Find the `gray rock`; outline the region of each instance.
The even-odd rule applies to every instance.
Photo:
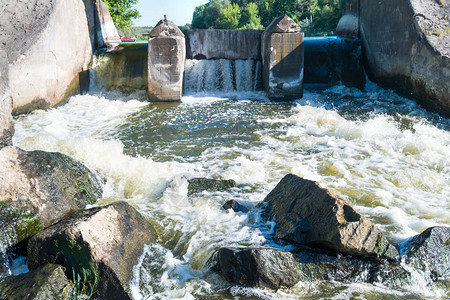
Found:
[[[40,300],[57,299],[68,299],[72,289],[71,283],[67,278],[62,267],[57,265],[48,264],[31,272],[14,276],[8,277],[0,281],[0,299],[7,299]]]
[[[349,256],[339,258],[322,253],[316,252],[310,250],[299,252],[294,254],[295,259],[303,281],[330,280],[348,283],[358,282],[383,284],[392,287],[397,287],[404,286],[411,278],[411,274],[396,262],[389,261],[380,259],[376,260],[365,260],[356,258]]]
[[[357,282],[382,284],[393,287],[402,286],[411,279],[410,273],[397,263],[384,260],[362,260],[350,256],[339,258],[315,251],[306,247],[295,253],[290,253],[282,250],[271,248],[241,248],[221,247],[212,258],[213,270],[219,273],[229,282],[243,286],[262,288],[267,288],[275,290],[284,287],[291,287],[300,281],[332,280],[347,283]]]
[[[34,235],[43,229],[41,223],[36,215],[32,213],[27,214],[20,210],[14,209],[10,207],[4,203],[0,203],[0,245],[5,249],[14,245]]]
[[[416,268],[425,271],[430,271],[434,279],[442,277],[447,279],[450,275],[450,227],[437,226],[429,228],[420,234],[412,238],[407,244],[405,254],[407,263],[411,264]]]
[[[223,191],[237,186],[236,182],[233,180],[220,180],[205,178],[193,178],[188,180],[188,195],[190,195],[204,191]]]
[[[3,177],[0,181],[0,202],[4,208],[8,209],[10,213],[5,217],[14,219],[20,215],[31,220],[36,217],[40,227],[45,228],[75,212],[85,208],[89,204],[94,204],[102,193],[102,182],[97,176],[82,164],[63,154],[40,151],[25,151],[13,146],[0,149],[0,173]],[[25,237],[30,235],[25,233],[21,236]],[[1,213],[3,219],[6,213]]]
[[[245,213],[248,212],[248,208],[238,202],[239,201],[233,200],[228,200],[222,207],[226,210],[231,209],[236,212],[241,212]]]
[[[276,220],[275,237],[291,242],[329,248],[344,254],[379,257],[392,259],[398,256],[398,252],[386,239],[376,226],[364,216],[355,210],[347,203],[320,186],[317,182],[308,180],[289,174],[284,177],[272,191],[268,194],[264,200],[269,205],[272,215]]]
[[[224,247],[219,249],[215,255],[216,269],[225,279],[232,283],[244,286],[263,288],[276,289],[283,287],[291,287],[297,283],[301,278],[292,254],[281,250],[270,248],[234,248]]]
[[[156,241],[157,235],[155,231],[148,221],[131,206],[125,202],[117,202],[107,206],[94,208],[80,212],[67,219],[63,220],[44,230],[31,238],[28,245],[28,265],[31,270],[48,263],[54,263],[62,265],[66,268],[67,275],[71,277],[73,272],[83,278],[95,288],[94,296],[104,299],[132,299],[129,287],[129,283],[133,275],[133,266],[137,263],[145,245]]]
[[[10,92],[9,83],[9,68],[6,53],[2,49],[0,44],[0,148],[7,146],[12,144],[12,137],[14,134],[14,125],[11,114],[12,108],[12,100]]]

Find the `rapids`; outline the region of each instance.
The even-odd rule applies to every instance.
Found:
[[[274,292],[231,286],[208,269],[208,259],[218,246],[267,245],[278,247],[270,238],[274,223],[263,223],[256,208],[247,214],[224,210],[220,207],[228,200],[233,199],[254,208],[286,173],[291,173],[316,181],[341,197],[377,224],[386,235],[398,245],[430,226],[450,224],[450,121],[422,109],[412,101],[368,83],[364,92],[342,86],[335,86],[325,90],[306,90],[304,98],[291,103],[276,103],[268,101],[262,92],[189,92],[180,103],[147,103],[139,93],[126,96],[118,92],[99,91],[72,97],[64,105],[16,117],[14,144],[28,150],[58,151],[72,156],[108,178],[100,204],[123,199],[138,208],[158,230],[159,242],[148,246],[134,269],[134,278],[130,285],[135,299],[196,299],[201,298],[304,299],[442,299],[450,296],[448,279],[431,285],[428,274],[416,272],[413,281],[404,286],[392,287],[356,283],[344,284],[333,282],[301,282],[291,289]],[[189,177],[233,179],[238,182],[238,187],[226,192],[203,193],[187,197],[187,181]]]

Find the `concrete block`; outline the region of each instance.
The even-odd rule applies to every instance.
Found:
[[[262,41],[263,73],[263,79],[264,89],[270,99],[277,100],[288,100],[301,98],[303,94],[304,56],[304,34],[299,32],[300,28],[292,19],[285,15],[285,16],[278,18],[272,22],[263,34]]]
[[[182,96],[182,88],[184,68],[186,53],[185,39],[183,34],[174,23],[166,20],[161,20],[155,28],[151,31],[148,46],[148,94],[151,101],[180,101]]]
[[[187,59],[248,59],[261,60],[261,51],[260,47],[262,30],[229,30],[194,29],[186,31],[186,39]]]

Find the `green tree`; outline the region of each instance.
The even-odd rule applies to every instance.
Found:
[[[217,23],[217,27],[215,28],[230,29],[237,29],[239,24],[239,22],[241,15],[239,6],[236,4],[227,3],[220,12],[220,16]]]
[[[139,1],[137,0],[104,0],[110,12],[112,18],[116,27],[122,31],[129,29],[133,23],[133,20],[141,16],[138,10],[132,7]]]
[[[256,27],[260,26],[261,22],[261,18],[259,16],[259,10],[257,4],[253,2],[251,2],[246,5],[241,14],[240,25],[241,28],[246,26],[251,27]]]
[[[339,0],[317,0],[317,5],[313,11],[313,23],[314,29],[323,30],[334,31],[337,25],[342,14],[343,8],[344,3]]]

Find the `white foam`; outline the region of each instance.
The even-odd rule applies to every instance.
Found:
[[[294,105],[269,103],[261,93],[216,94],[211,97],[198,93],[185,96],[180,104],[167,107],[103,94],[72,97],[65,105],[45,111],[37,111],[17,119],[14,143],[28,150],[39,149],[63,152],[78,159],[107,178],[103,196],[106,202],[121,199],[128,201],[139,209],[157,229],[161,244],[149,246],[134,271],[135,277],[131,286],[135,299],[169,298],[191,299],[201,294],[212,295],[227,284],[210,276],[206,269],[207,262],[214,250],[221,246],[262,245],[271,242],[269,236],[273,232],[274,222],[264,223],[256,211],[246,214],[221,209],[225,201],[235,199],[250,207],[255,207],[285,174],[292,173],[314,180],[349,202],[375,222],[390,238],[400,242],[432,225],[450,225],[450,162],[450,137],[445,120],[436,122],[434,114],[427,114],[416,105],[387,91],[373,87],[366,93],[339,86],[322,93],[305,92],[305,96]],[[243,186],[224,192],[206,192],[187,197],[187,177],[231,178]],[[357,117],[352,110],[347,114],[331,108],[329,100],[346,95],[357,102],[365,98],[360,106],[363,111]],[[233,288],[231,294],[244,296],[296,298],[304,293],[299,290],[281,291],[277,294],[250,289]],[[405,292],[396,290],[385,292],[372,286],[348,285],[336,297],[352,296],[361,291],[400,296]],[[170,142],[160,139],[155,146],[147,140],[155,140],[153,127],[176,128],[166,137]],[[391,102],[398,103],[407,113],[392,113]],[[129,140],[133,140],[137,156],[131,156]],[[146,255],[154,260],[153,267],[144,262]],[[150,121],[138,118],[159,115]],[[440,291],[428,291],[429,295],[439,295]],[[371,104],[375,107],[374,111],[365,111]]]

